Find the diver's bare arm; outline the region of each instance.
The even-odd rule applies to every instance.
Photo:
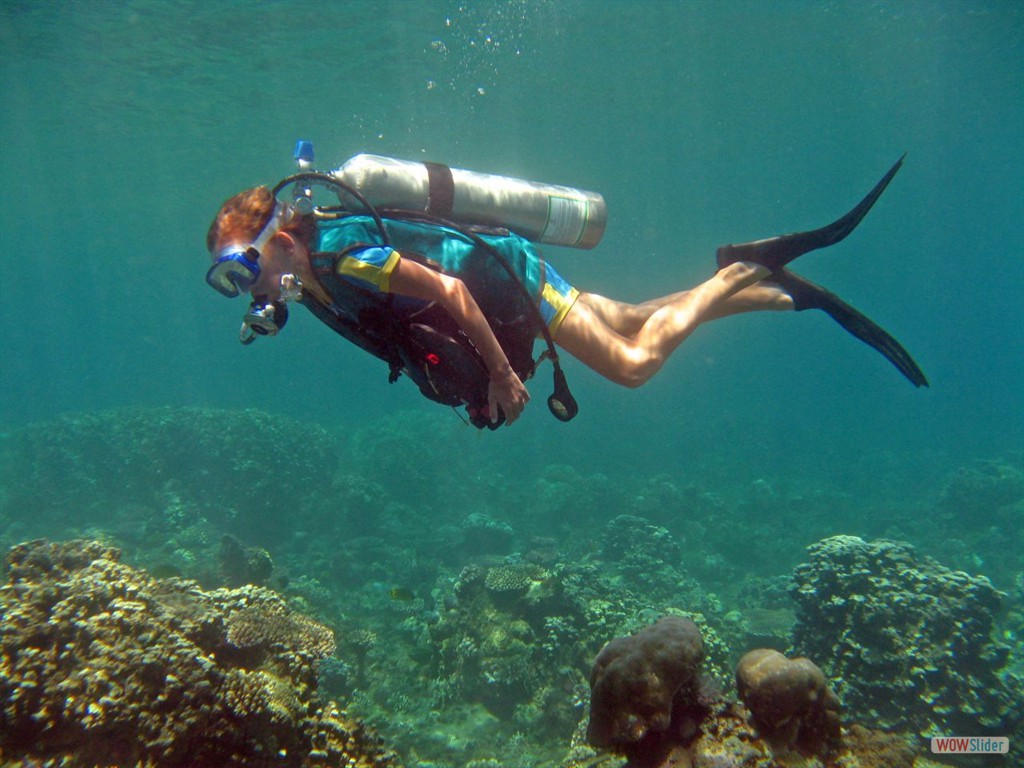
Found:
[[[457,278],[442,274],[407,259],[400,259],[390,277],[390,289],[394,293],[440,303],[459,325],[483,357],[490,376],[490,407],[492,418],[496,418],[495,405],[501,406],[509,425],[518,418],[529,399],[528,391],[514,371],[479,307],[464,283]]]

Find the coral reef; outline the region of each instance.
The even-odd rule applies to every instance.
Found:
[[[1008,589],[1017,574],[1024,570],[1024,555],[1021,547],[1007,546],[1019,533],[1024,515],[1024,454],[1011,458],[975,462],[959,468],[942,486],[933,509],[915,519],[907,529],[916,541],[934,541],[933,553],[944,561],[970,571],[981,571],[1002,588]]]
[[[1008,735],[1022,719],[1021,679],[1001,671],[1010,651],[993,637],[994,619],[1004,597],[986,578],[949,570],[905,544],[891,541],[868,542],[853,536],[835,536],[808,547],[809,561],[795,568],[790,589],[797,603],[797,621],[793,634],[794,652],[821,660],[835,684],[838,695],[858,720],[886,728],[908,729],[927,735],[957,733]]]
[[[21,428],[7,437],[0,467],[0,483],[5,493],[5,509],[13,520],[31,520],[34,528],[26,533],[31,537],[40,536],[45,523],[48,537],[73,535],[58,528],[69,523],[68,509],[76,510],[72,524],[82,528],[97,524],[126,544],[148,546],[158,539],[184,546],[189,536],[208,539],[204,544],[213,555],[223,533],[232,529],[267,547],[286,539],[317,500],[317,492],[337,464],[336,445],[323,428],[254,410],[167,408],[134,408],[70,415]],[[253,460],[253,441],[274,447]]]
[[[608,522],[602,533],[603,568],[610,586],[625,586],[642,591],[654,603],[681,604],[708,614],[718,611],[721,607],[715,596],[708,593],[699,583],[684,572],[681,567],[682,549],[676,539],[666,528],[654,524],[648,519],[632,515],[618,515]]]
[[[537,565],[525,563],[509,563],[488,568],[484,580],[484,586],[493,593],[523,593],[534,587],[540,587],[550,575],[546,570]]]
[[[225,623],[227,641],[239,649],[258,648],[280,645],[308,654],[318,659],[332,656],[336,649],[334,634],[330,629],[308,617],[291,611],[282,601],[271,593],[257,592],[259,599],[250,599],[247,605],[232,611],[227,617]]]
[[[854,725],[843,730],[838,746],[828,757],[787,755],[783,757],[777,755],[770,744],[758,735],[749,712],[742,704],[720,700],[712,703],[700,726],[700,730],[685,747],[677,746],[655,763],[632,760],[623,765],[621,761],[608,756],[602,757],[576,743],[562,764],[562,768],[785,768],[792,765],[801,768],[942,768],[942,764],[931,761],[918,754],[902,737]]]
[[[664,619],[631,637],[612,640],[595,661],[589,722],[577,726],[563,768],[782,768],[789,765],[810,768],[937,768],[940,764],[927,760],[902,736],[874,731],[855,724],[841,728],[838,716],[838,702],[828,689],[821,671],[806,659],[789,660],[774,651],[762,649],[746,654],[737,671],[737,686],[746,704],[695,684],[699,668],[697,648],[701,638],[695,624]],[[629,758],[624,767],[612,754],[595,752],[585,741]],[[685,681],[673,694],[678,679]]]
[[[660,743],[672,723],[678,728],[681,712],[692,707],[698,697],[699,675],[704,653],[700,631],[692,621],[668,615],[634,635],[612,639],[597,656],[590,678],[591,706],[587,737],[594,746],[612,748],[630,757],[651,752],[651,742]]]
[[[315,660],[334,651],[333,635],[328,628],[290,612],[280,596],[263,588],[221,589],[205,593],[193,582],[174,579],[159,581],[120,562],[120,551],[92,540],[55,543],[38,540],[13,547],[7,558],[8,581],[0,590],[4,610],[0,624],[0,704],[2,711],[0,757],[32,764],[41,761],[73,767],[101,765],[213,766],[303,768],[307,766],[393,766],[397,763],[372,734],[316,695]]]
[[[603,554],[606,559],[613,562],[627,559],[638,559],[649,563],[663,561],[673,565],[678,564],[682,555],[681,547],[666,528],[654,524],[645,518],[632,515],[618,515],[606,525],[603,536]]]
[[[513,529],[507,523],[496,520],[490,516],[479,512],[474,512],[465,518],[460,525],[463,536],[463,546],[468,555],[502,554],[507,552],[511,545],[514,534]]]
[[[450,719],[448,726],[466,733],[489,719],[491,733],[505,733],[488,752],[483,741],[476,742],[475,755],[496,759],[501,765],[549,765],[539,757],[570,738],[587,699],[587,675],[604,638],[637,631],[661,615],[670,614],[680,621],[684,612],[670,603],[653,602],[639,589],[636,595],[622,587],[619,574],[585,563],[557,561],[549,567],[512,559],[487,565],[480,563],[464,567],[456,580],[438,580],[439,612],[427,617],[415,636],[419,647],[433,648],[431,691],[434,709],[444,711]],[[726,684],[729,651],[701,613],[684,615],[700,629],[709,658],[708,670]],[[454,739],[449,745],[433,745],[419,756],[423,763],[444,759],[446,765],[463,765],[470,759],[460,751],[472,747]],[[418,670],[413,665],[406,676],[386,683],[377,678],[378,695],[391,688],[392,709],[399,704],[398,695],[411,695],[409,679],[415,679]],[[411,629],[421,620],[411,618],[402,627]],[[393,653],[387,669],[395,670]],[[677,593],[685,600],[686,590]]]
[[[839,739],[839,700],[831,690],[821,670],[807,658],[789,659],[773,649],[754,649],[743,656],[736,670],[736,688],[741,699],[751,712],[753,720],[760,734],[770,742],[775,750],[784,752],[795,749],[816,754],[826,754]]]
[[[504,563],[489,567],[467,566],[455,584],[448,607],[428,629],[430,640],[435,649],[436,693],[449,700],[455,696],[484,705],[495,716],[518,723],[520,728],[563,729],[568,733],[576,721],[570,707],[564,714],[557,709],[566,705],[563,696],[581,681],[582,676],[576,669],[576,623],[571,617],[572,601],[566,596],[563,576],[528,563]]]
[[[410,763],[425,768],[552,768],[581,721],[578,749],[585,751],[589,671],[605,640],[639,632],[665,615],[691,619],[704,641],[702,700],[716,702],[688,748],[700,767],[772,765],[774,759],[745,706],[713,697],[714,689],[729,692],[741,651],[760,647],[789,652],[796,607],[786,588],[807,544],[831,533],[839,516],[861,535],[911,539],[945,564],[984,574],[1012,596],[992,601],[989,587],[954,574],[934,582],[930,565],[915,556],[875,568],[860,582],[841,564],[823,605],[803,611],[797,635],[843,695],[849,717],[859,722],[924,730],[987,721],[989,731],[1016,723],[1013,698],[1024,670],[1024,571],[1019,550],[1006,545],[1021,515],[1021,455],[967,465],[951,477],[942,465],[931,479],[910,476],[897,461],[873,496],[828,477],[742,472],[711,460],[661,476],[656,463],[601,468],[552,464],[548,452],[511,457],[505,445],[423,418],[419,411],[389,415],[364,426],[331,424],[331,433],[290,416],[196,408],[129,409],[72,415],[13,430],[0,439],[0,544],[45,536],[98,538],[162,578],[128,624],[152,620],[153,636],[176,638],[222,685],[227,704],[204,689],[167,687],[175,701],[244,719],[254,738],[328,765],[334,753],[315,744],[339,738],[328,724],[293,752],[287,723],[308,719],[314,690],[345,702],[346,710],[373,724]],[[854,768],[875,751],[878,765],[908,766],[905,744],[848,727],[831,765]],[[71,724],[83,703],[105,708],[89,734],[119,712],[99,699],[122,697],[80,671],[71,675]],[[330,634],[300,614],[316,615],[338,630],[336,655],[320,660],[316,682],[279,655],[305,659],[331,652]],[[88,615],[96,655],[130,641],[95,632],[106,620]],[[180,663],[177,680],[198,681],[184,657],[170,653],[150,669]],[[412,460],[439,443],[447,448],[444,461]],[[23,665],[38,651],[23,635],[3,642],[28,648]],[[104,597],[96,611],[128,616]],[[254,462],[253,440],[275,446]],[[173,708],[167,730],[187,721]],[[29,687],[18,685],[14,695],[27,702]],[[956,603],[931,612],[929,601]],[[997,602],[1009,609],[992,621]],[[886,621],[906,638],[891,638]],[[72,685],[97,696],[83,700]]]
[[[267,583],[273,572],[274,568],[271,556],[265,549],[258,547],[245,547],[235,536],[223,535],[219,553],[221,572],[226,586],[237,587],[249,584],[261,586]]]
[[[962,525],[973,523],[980,525],[990,524],[993,517],[1009,516],[1015,506],[1018,513],[1024,498],[1024,468],[1007,460],[996,461],[984,461],[960,468],[947,482],[941,491],[939,505],[941,510]]]

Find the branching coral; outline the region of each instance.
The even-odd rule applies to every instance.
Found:
[[[518,592],[525,591],[530,588],[532,584],[543,579],[549,575],[541,567],[531,564],[506,564],[493,567],[488,570],[484,580],[485,587],[493,592]]]
[[[317,659],[333,655],[336,649],[334,634],[330,629],[303,615],[290,610],[278,596],[267,596],[256,603],[231,612],[226,619],[227,641],[241,648],[283,646],[307,653]]]
[[[260,588],[203,592],[193,582],[159,580],[119,562],[119,551],[94,542],[49,543],[37,540],[11,549],[7,584],[0,589],[0,716],[3,757],[28,761],[50,761],[74,768],[99,765],[157,765],[173,768],[198,765],[273,768],[298,768],[306,765],[391,766],[393,759],[361,728],[318,706],[313,659],[334,647],[329,629],[287,612],[280,597]],[[253,642],[240,654],[229,635],[241,643]],[[265,620],[261,631],[253,627],[260,616]]]

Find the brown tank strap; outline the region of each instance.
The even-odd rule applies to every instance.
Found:
[[[428,175],[428,201],[425,213],[447,219],[452,213],[454,197],[454,183],[451,169],[447,165],[429,162],[424,162]]]

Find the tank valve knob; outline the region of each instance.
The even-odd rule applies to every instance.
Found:
[[[294,153],[294,159],[297,163],[301,171],[306,171],[310,169],[315,158],[314,150],[312,141],[301,139],[297,141]]]
[[[294,187],[292,204],[299,215],[309,215],[314,208],[311,189],[297,181]],[[294,152],[294,158],[299,168],[300,172],[304,173],[309,171],[315,158],[314,150],[312,141],[299,139],[296,144]]]

